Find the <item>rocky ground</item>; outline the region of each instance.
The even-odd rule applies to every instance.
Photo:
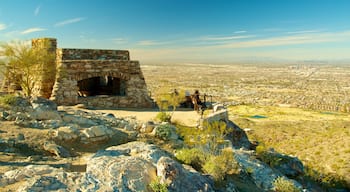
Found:
[[[227,138],[230,150],[234,150],[234,158],[239,166],[239,173],[228,178],[225,184],[219,186],[215,185],[211,175],[201,173],[189,166],[179,163],[174,156],[174,149],[186,147],[181,138],[176,131],[176,127],[172,125],[171,134],[168,141],[161,141],[154,136],[159,123],[151,121],[140,121],[134,115],[123,117],[117,115],[118,111],[108,111],[90,110],[77,107],[57,107],[55,103],[42,98],[36,98],[29,100],[17,97],[12,106],[2,107],[0,113],[0,184],[1,190],[8,191],[152,191],[149,184],[156,180],[161,184],[166,184],[168,191],[270,191],[274,189],[274,182],[278,177],[294,183],[300,190],[313,191],[320,189],[312,185],[300,182],[304,168],[302,163],[296,158],[269,151],[269,156],[279,160],[278,166],[272,167],[256,158],[255,151],[251,150],[254,146],[249,142],[244,132],[232,122],[228,120],[228,113],[224,110],[207,117],[211,121],[225,121],[228,127],[234,130]],[[191,111],[183,111],[186,117],[178,120],[185,122],[193,123],[198,116]]]

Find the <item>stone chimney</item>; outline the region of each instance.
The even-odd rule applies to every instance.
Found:
[[[48,62],[43,65],[42,74],[39,81],[36,85],[34,91],[34,95],[39,96],[46,98],[50,98],[52,91],[53,86],[55,82],[56,76],[56,58],[57,40],[54,38],[38,38],[36,39],[32,39],[32,47],[33,49],[38,48],[45,48],[49,51],[47,52],[54,54],[53,60]]]

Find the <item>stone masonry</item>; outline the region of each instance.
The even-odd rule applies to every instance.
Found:
[[[56,50],[56,58],[55,62],[56,68],[55,78],[53,87],[49,90],[46,85],[41,91],[42,96],[50,95],[50,99],[54,101],[59,105],[66,105],[85,104],[86,106],[106,108],[127,107],[137,108],[140,107],[151,107],[153,103],[149,95],[142,71],[141,70],[139,62],[130,60],[129,51],[123,50],[107,50],[85,49],[71,49],[61,48]],[[45,38],[52,42],[50,45],[56,46],[56,39]],[[37,39],[32,41],[39,41]],[[51,79],[49,77],[45,79]]]

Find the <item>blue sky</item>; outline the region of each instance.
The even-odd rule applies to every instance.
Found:
[[[58,39],[58,46],[64,48],[128,49],[131,53],[131,58],[146,63],[158,62],[163,63],[199,63],[232,62],[249,59],[328,60],[350,59],[350,0],[345,0],[0,0],[0,41],[5,42],[13,40],[27,40],[40,37],[54,37]]]

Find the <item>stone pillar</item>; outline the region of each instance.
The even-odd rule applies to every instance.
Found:
[[[57,40],[54,38],[40,38],[36,39],[32,39],[32,47],[33,49],[38,48],[42,48],[47,49],[47,50],[49,54],[53,54],[52,60],[47,62],[48,63],[44,63],[42,70],[42,74],[38,82],[35,86],[34,91],[34,95],[41,96],[41,97],[50,98],[52,91],[53,86],[55,82],[56,76],[56,58]]]

